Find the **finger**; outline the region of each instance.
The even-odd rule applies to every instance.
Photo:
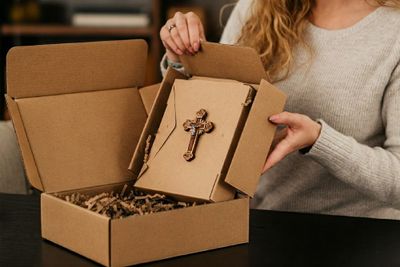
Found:
[[[287,140],[286,138],[279,143],[277,144],[275,148],[268,157],[266,162],[263,168],[262,173],[266,172],[268,170],[284,158],[289,154],[293,152],[292,146],[290,144]]]
[[[167,25],[165,25],[161,28],[160,33],[160,38],[165,47],[166,48],[174,52],[177,47],[173,45],[168,45],[168,41],[167,40],[171,38],[171,37],[167,28]]]
[[[193,12],[189,12],[187,15],[187,21],[189,32],[190,43],[195,52],[196,52],[199,50],[200,44],[200,38],[199,21],[198,17]]]
[[[170,51],[172,51],[178,55],[183,55],[183,51],[185,50],[183,45],[179,46],[179,43],[176,42],[171,33],[175,28],[170,29],[168,28],[172,25],[175,25],[176,27],[175,20],[173,19],[169,19],[163,27],[160,35],[162,41],[168,44],[168,45],[172,50]]]
[[[172,39],[178,48],[182,53],[187,50],[183,42],[180,37],[178,29],[175,27],[173,28],[172,28],[170,32],[170,37],[171,35]]]
[[[176,27],[178,31],[180,38],[182,41],[186,49],[192,53],[194,53],[194,51],[191,47],[189,36],[189,32],[187,24],[186,18],[181,12],[177,12],[175,15],[175,19]]]
[[[288,112],[284,112],[277,114],[270,117],[269,116],[269,120],[275,124],[282,124],[287,125],[290,127],[295,127],[299,125],[300,125],[300,121],[301,119],[299,115],[299,114],[292,113]]]
[[[169,51],[173,53],[174,55],[175,53],[174,51],[173,48],[170,47],[166,42],[162,41],[163,44],[167,51]]]
[[[161,31],[160,36],[163,43],[166,48],[175,53],[178,55],[183,55],[183,52],[179,48],[173,39],[166,26],[165,25]]]

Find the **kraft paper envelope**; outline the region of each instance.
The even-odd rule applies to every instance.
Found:
[[[190,80],[176,79],[170,94],[165,112],[151,148],[146,166],[142,171],[135,186],[141,189],[155,191],[186,198],[208,201],[215,201],[231,199],[234,197],[234,189],[223,182],[238,136],[246,118],[248,108],[245,103],[254,90],[249,86],[235,81],[202,79],[197,78]],[[202,134],[199,138],[195,153],[195,158],[191,161],[186,161],[183,156],[187,150],[191,136],[189,132],[185,131],[183,125],[186,120],[194,120],[199,109],[204,109],[208,112],[205,120],[213,123],[214,128],[211,132]]]

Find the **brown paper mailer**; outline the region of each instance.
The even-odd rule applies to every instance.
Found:
[[[11,49],[7,56],[7,101],[16,131],[29,181],[34,187],[46,192],[56,192],[131,180],[131,175],[126,169],[147,117],[146,109],[150,109],[156,87],[136,89],[143,84],[144,68],[146,61],[147,44],[141,40],[127,40],[129,41],[103,42],[17,47]]]
[[[234,198],[234,188],[221,184],[226,174],[225,167],[229,162],[231,147],[236,145],[235,140],[236,131],[241,129],[247,113],[245,103],[253,89],[248,85],[232,81],[204,80],[200,79],[188,80],[176,79],[167,102],[167,107],[153,143],[147,165],[135,185],[138,189],[155,191],[186,198],[207,201],[222,201]],[[188,147],[190,134],[184,131],[183,124],[187,119],[193,120],[200,109],[205,109],[208,113],[206,120],[214,124],[214,129],[209,133],[202,134],[199,139],[194,159],[188,163],[183,157]]]
[[[270,116],[282,112],[286,101],[286,95],[267,81],[265,72],[259,56],[253,48],[202,42],[201,51],[194,56],[182,56],[181,60],[187,73],[195,79],[206,79],[222,79],[233,80],[259,86],[253,86],[258,90],[241,134],[238,138],[238,142],[224,181],[250,197],[254,195],[260,177],[261,171],[275,134],[276,126],[266,120]],[[129,168],[137,178],[142,168],[147,137],[156,133],[166,106],[168,97],[175,79],[181,79],[185,78],[182,74],[170,68],[167,72],[161,86],[151,112],[147,121]]]

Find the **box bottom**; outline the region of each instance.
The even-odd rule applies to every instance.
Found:
[[[124,266],[148,262],[240,244],[248,242],[249,220],[249,198],[242,198],[223,202],[213,203],[138,216],[132,216],[120,219],[111,219],[60,199],[49,193],[42,193],[41,201],[42,237],[99,263],[105,266]],[[123,188],[124,183],[80,190],[88,194],[94,194],[110,190],[116,190]]]

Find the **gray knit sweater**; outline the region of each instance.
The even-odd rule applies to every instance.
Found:
[[[353,26],[345,29],[329,31],[309,24],[307,36],[314,52],[311,63],[301,64],[308,61],[309,56],[305,49],[299,48],[295,50],[296,65],[290,77],[275,84],[288,95],[286,111],[301,113],[321,122],[322,128],[320,136],[308,154],[304,155],[297,152],[291,154],[261,177],[256,195],[252,201],[252,208],[342,215],[400,219],[400,30],[400,11],[382,6]],[[234,44],[249,13],[250,0],[240,0],[229,20],[221,40],[222,43]]]
[[[379,8],[350,28],[331,31],[309,25],[307,36],[314,52],[311,64],[301,64],[309,58],[307,52],[300,47],[296,52],[297,66],[289,77],[275,85],[288,94],[287,111],[301,113],[322,122],[322,133],[309,153],[305,156],[298,153],[292,154],[262,176],[256,195],[252,202],[253,208],[358,216],[400,219],[400,53],[400,11],[389,8]],[[224,32],[221,43],[235,43],[248,14],[251,1],[241,0],[235,9]]]

